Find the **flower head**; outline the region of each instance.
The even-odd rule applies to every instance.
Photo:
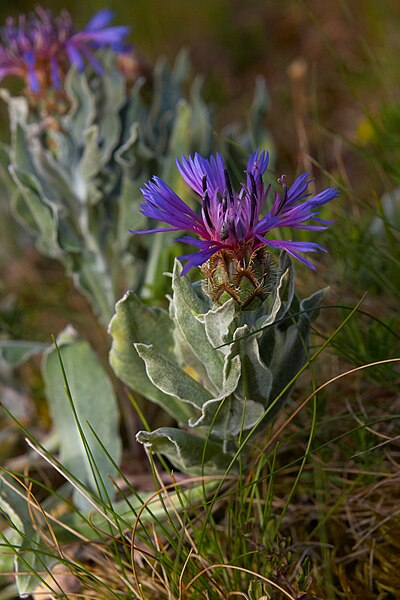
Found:
[[[215,255],[227,252],[245,267],[257,251],[265,246],[284,250],[314,270],[314,265],[301,254],[326,249],[315,242],[287,241],[270,238],[270,232],[274,229],[285,226],[298,229],[315,230],[324,230],[331,222],[318,218],[318,208],[338,195],[336,188],[329,188],[313,196],[307,190],[310,181],[308,172],[300,175],[288,190],[284,175],[278,181],[282,187],[281,192],[271,192],[271,186],[263,184],[263,176],[268,165],[268,152],[258,150],[250,156],[245,173],[245,179],[238,192],[233,189],[230,176],[223,159],[219,153],[207,160],[197,154],[177,160],[177,166],[183,178],[201,199],[201,214],[196,214],[161,178],[155,177],[142,188],[144,202],[141,206],[141,211],[145,216],[171,225],[144,231],[132,231],[132,233],[145,233],[186,230],[191,232],[198,237],[184,236],[178,240],[198,247],[199,251],[179,257],[187,261],[182,273],[186,273],[191,267],[203,265]],[[261,216],[261,212],[271,194],[272,206],[265,216]]]
[[[96,71],[101,72],[101,66],[94,53],[98,48],[108,47],[117,52],[125,50],[124,40],[130,31],[128,26],[108,26],[113,16],[113,12],[106,8],[96,13],[81,32],[76,32],[70,14],[64,10],[55,18],[50,11],[37,7],[34,12],[19,16],[18,20],[8,18],[5,25],[0,28],[0,79],[8,75],[15,75],[21,77],[26,81],[31,92],[37,93],[50,87],[60,89],[63,78],[70,65],[75,65],[82,72],[86,59]]]

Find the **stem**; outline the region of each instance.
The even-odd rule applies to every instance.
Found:
[[[85,273],[85,280],[89,284],[87,290],[91,299],[93,307],[99,313],[100,321],[107,325],[113,313],[116,300],[112,283],[111,270],[102,249],[95,236],[91,233],[89,225],[89,212],[87,203],[85,201],[79,214],[78,221],[80,230],[85,243],[85,248],[93,257],[93,263],[86,262],[81,265],[81,272]]]

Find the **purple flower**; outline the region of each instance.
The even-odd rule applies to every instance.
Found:
[[[87,60],[97,72],[103,69],[93,53],[99,48],[108,47],[117,52],[125,50],[124,39],[129,34],[130,28],[126,26],[107,26],[113,17],[113,12],[105,8],[94,15],[82,32],[76,32],[70,15],[64,10],[55,18],[50,11],[37,7],[34,12],[19,16],[18,20],[7,18],[5,26],[0,28],[0,79],[8,75],[14,75],[24,78],[32,92],[37,93],[49,87],[60,89],[63,77],[70,65],[76,65],[81,72]]]
[[[178,240],[198,247],[198,252],[179,257],[187,261],[182,274],[195,266],[200,266],[221,250],[232,250],[239,261],[264,245],[285,251],[311,268],[316,269],[301,253],[327,249],[313,242],[287,241],[269,238],[269,233],[276,228],[286,226],[293,228],[311,230],[325,230],[330,222],[319,218],[317,209],[337,196],[336,188],[329,188],[312,197],[306,190],[311,180],[308,173],[301,174],[288,190],[284,175],[278,181],[282,187],[281,193],[271,191],[271,185],[265,187],[262,178],[268,164],[268,152],[256,150],[249,158],[246,171],[246,181],[242,183],[238,194],[232,187],[231,180],[223,159],[218,153],[206,160],[197,154],[177,160],[178,169],[186,182],[201,197],[201,215],[194,212],[161,178],[155,177],[141,189],[145,201],[141,206],[141,213],[150,218],[169,224],[171,227],[160,227],[144,231],[130,231],[134,233],[148,233],[187,230],[199,237],[183,236]],[[261,211],[271,194],[272,206],[265,216],[261,216]]]

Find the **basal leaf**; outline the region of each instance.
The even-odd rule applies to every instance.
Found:
[[[16,367],[28,360],[31,356],[44,351],[48,348],[48,344],[36,342],[19,340],[0,340],[0,358],[12,367]]]
[[[194,435],[178,429],[164,427],[151,432],[140,431],[137,435],[137,440],[144,445],[152,452],[159,452],[166,456],[175,466],[184,472],[190,473],[196,475],[202,474],[203,470],[207,473],[224,472],[229,463],[230,457],[223,452],[222,445],[214,441],[204,439]]]
[[[109,332],[113,339],[110,354],[110,362],[117,376],[134,390],[150,400],[162,406],[178,421],[184,424],[187,420],[187,406],[162,391],[152,383],[146,371],[145,364],[135,348],[135,343],[149,344],[169,360],[173,360],[173,324],[166,312],[160,309],[153,309],[146,307],[134,293],[129,292],[116,304],[116,313],[109,324]]]
[[[44,356],[43,373],[48,401],[54,424],[60,440],[60,461],[79,481],[90,488],[98,495],[104,496],[103,487],[112,498],[115,490],[109,476],[115,476],[115,468],[94,436],[92,429],[106,448],[115,463],[119,463],[121,452],[121,442],[119,434],[119,412],[115,394],[111,381],[87,342],[78,339],[75,333],[66,330],[59,339],[59,355],[56,349],[49,350]],[[75,499],[80,509],[90,509],[85,499],[77,492]],[[66,394],[65,387],[66,383],[70,389],[71,398]],[[66,382],[64,380],[60,360],[65,371]],[[78,421],[83,434],[79,431]]]

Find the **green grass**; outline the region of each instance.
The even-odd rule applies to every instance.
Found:
[[[318,370],[312,374],[314,392],[298,398],[269,430],[266,440],[258,439],[251,450],[250,461],[241,454],[246,445],[243,439],[239,453],[239,473],[232,475],[189,478],[170,472],[165,462],[148,457],[154,491],[142,494],[119,469],[116,484],[120,499],[113,503],[104,497],[104,488],[93,463],[99,487],[97,492],[81,483],[19,423],[29,445],[43,459],[41,476],[2,473],[3,497],[7,499],[7,490],[25,504],[29,530],[14,520],[10,530],[23,535],[24,547],[18,551],[21,571],[36,573],[38,585],[51,590],[58,598],[73,597],[74,590],[86,597],[119,598],[227,598],[239,593],[249,598],[296,598],[307,592],[310,598],[336,598],[339,589],[354,586],[353,573],[368,599],[379,590],[390,590],[398,577],[394,571],[389,580],[390,553],[397,540],[391,533],[398,525],[398,510],[389,511],[396,497],[376,507],[372,504],[375,497],[395,487],[395,467],[386,451],[397,441],[393,434],[400,414],[387,414],[377,402],[367,408],[361,404],[342,406],[338,416],[329,401],[345,381],[348,395],[359,372],[375,368],[365,365],[318,383],[321,376]],[[94,507],[90,514],[83,514],[69,501],[73,487]],[[11,540],[9,530],[3,533],[3,550],[12,554],[20,538]],[[59,472],[70,485],[52,489],[55,471]],[[370,553],[371,543],[375,550],[363,572],[358,557]],[[12,584],[4,589],[5,598],[12,598],[15,592]],[[353,545],[362,548],[353,561]],[[50,468],[44,478],[43,463]],[[357,526],[358,513],[363,517]]]

